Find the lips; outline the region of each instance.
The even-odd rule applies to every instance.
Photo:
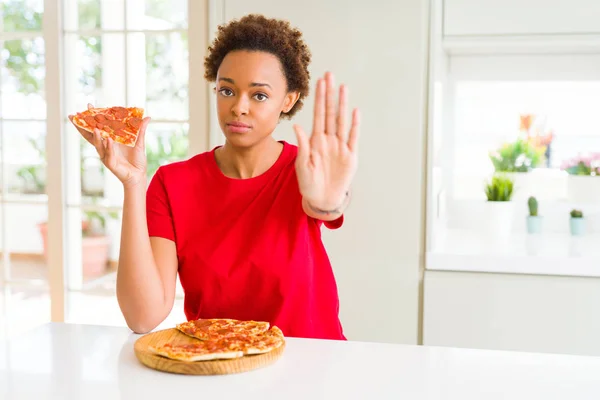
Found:
[[[249,132],[251,130],[251,126],[242,122],[234,121],[233,122],[227,123],[227,130],[231,133],[241,134]]]
[[[240,128],[250,128],[250,125],[240,122],[235,121],[227,124],[228,126]]]

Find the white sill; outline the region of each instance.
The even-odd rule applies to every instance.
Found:
[[[529,235],[525,233],[515,233],[500,246],[483,233],[470,231],[453,231],[447,230],[439,237],[435,247],[426,254],[426,270],[522,274],[566,276],[591,277],[600,277],[600,235],[589,235],[578,237],[573,237],[568,234],[551,234]]]

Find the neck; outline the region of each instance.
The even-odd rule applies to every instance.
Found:
[[[284,146],[271,137],[269,137],[255,145],[247,148],[241,148],[235,147],[227,141],[224,145],[215,151],[215,156],[217,163],[223,174],[231,178],[244,179],[252,178],[260,175],[266,172],[276,162],[280,155]]]

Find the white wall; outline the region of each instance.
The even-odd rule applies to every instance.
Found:
[[[335,72],[338,81],[349,84],[351,105],[361,107],[363,123],[359,160],[359,169],[354,186],[354,195],[343,230],[325,233],[325,241],[334,266],[341,296],[341,319],[349,339],[409,343],[418,342],[419,274],[423,233],[424,131],[426,80],[428,0],[374,1],[343,0],[288,2],[273,0],[227,0],[216,2],[218,7],[223,7],[225,21],[253,12],[287,19],[302,30],[313,55],[311,70],[313,82],[327,70]],[[311,125],[312,95],[305,108],[295,120],[308,129]],[[285,122],[277,129],[276,136],[295,143],[291,122]]]

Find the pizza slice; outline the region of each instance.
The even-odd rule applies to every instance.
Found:
[[[225,337],[245,335],[257,335],[266,332],[270,326],[268,322],[260,321],[244,321],[232,319],[199,319],[177,324],[176,328],[181,332],[191,337],[203,340],[208,340],[217,337],[221,338]]]
[[[285,341],[283,333],[278,327],[274,326],[267,331],[261,334],[249,336],[243,349],[244,355],[262,354],[267,353],[280,347]]]
[[[230,359],[242,357],[244,354],[238,345],[236,348],[230,344],[219,341],[198,341],[197,343],[177,344],[172,344],[168,343],[157,346],[150,346],[149,350],[164,357],[176,360],[190,362],[215,360],[218,359]]]
[[[93,133],[96,127],[102,132],[102,137],[109,137],[116,142],[132,147],[136,144],[144,113],[144,109],[137,107],[119,107],[119,106],[104,108],[94,107],[88,104],[88,110],[81,112],[77,112],[73,117],[73,123],[78,127],[88,132]]]

